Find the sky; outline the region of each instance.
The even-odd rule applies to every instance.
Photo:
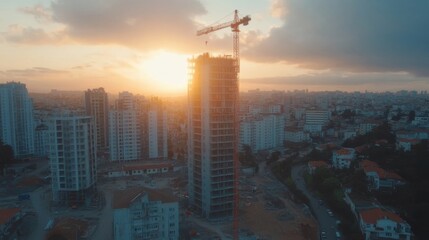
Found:
[[[125,91],[149,95],[174,96],[186,95],[187,77],[187,59],[205,52],[232,55],[232,34],[228,28],[203,36],[196,36],[196,30],[215,24],[231,21],[236,8],[241,16],[249,15],[252,19],[248,26],[241,26],[240,41],[241,70],[240,75],[240,90],[245,91],[250,89],[275,90],[307,89],[311,91],[366,91],[429,90],[429,0],[404,1],[400,0],[251,0],[37,0],[1,1],[0,9],[0,82],[17,81],[25,83],[30,92],[47,92],[52,89],[65,90],[81,90],[103,87],[110,93]]]

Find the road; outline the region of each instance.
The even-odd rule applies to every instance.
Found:
[[[40,240],[45,238],[46,233],[44,229],[46,225],[50,218],[50,214],[49,207],[48,205],[50,201],[45,194],[49,187],[49,185],[46,185],[39,188],[31,193],[31,202],[35,212],[36,212],[37,216],[37,220],[36,224],[37,226],[35,227],[33,232],[28,236],[27,235],[28,239],[33,239],[37,240],[40,239]]]
[[[303,165],[297,165],[293,166],[292,171],[292,178],[296,185],[298,189],[300,189],[310,200],[310,206],[312,209],[319,224],[320,232],[325,231],[328,240],[337,240],[335,233],[337,231],[336,218],[329,215],[326,207],[320,205],[319,201],[307,188],[303,177],[303,173],[307,170],[306,165],[302,164]]]
[[[113,211],[111,205],[112,207],[112,194],[111,190],[104,186],[101,186],[101,189],[104,194],[105,200],[106,201],[102,211],[101,212],[99,216],[99,221],[94,236],[90,239],[99,240],[108,240],[113,239]]]

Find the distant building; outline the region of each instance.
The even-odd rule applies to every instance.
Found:
[[[134,189],[129,189],[115,192],[112,206],[113,210],[113,231],[115,240],[132,240],[137,239],[148,240],[152,239],[175,240],[179,239],[179,208],[177,200],[170,196],[158,191],[139,188]]]
[[[382,124],[382,122],[378,120],[365,120],[365,121],[359,124],[359,134],[362,135],[366,134],[372,131],[373,129]]]
[[[49,130],[47,125],[42,123],[42,124],[37,125],[35,129],[35,156],[43,158],[48,156],[49,148],[49,135],[48,130]]]
[[[359,212],[360,219],[359,224],[365,240],[382,239],[388,240],[389,239],[408,240],[412,239],[413,233],[411,232],[411,228],[409,224],[396,214],[392,212],[378,208],[373,208],[375,209],[363,210]]]
[[[162,101],[156,98],[152,98],[149,102],[149,107],[147,110],[147,123],[146,127],[147,133],[144,137],[146,139],[147,147],[146,145],[147,151],[148,159],[155,159],[166,160],[168,156],[167,135],[168,137],[167,126],[167,112],[163,106]]]
[[[305,130],[309,132],[321,132],[323,127],[324,126],[329,122],[330,118],[330,112],[325,110],[307,110],[305,113],[305,121],[304,130]]]
[[[165,163],[161,163],[143,164],[123,165],[118,168],[109,170],[106,174],[110,177],[136,176],[148,175],[155,174],[165,173],[170,172],[173,168],[173,164],[170,162],[163,162]]]
[[[351,148],[341,148],[343,149],[336,150],[333,152],[332,161],[332,166],[337,169],[343,169],[350,168],[351,166],[352,161],[356,160],[355,159],[355,150]]]
[[[244,119],[240,123],[240,146],[247,145],[251,147],[252,151],[256,152],[260,150],[265,150],[284,146],[284,137],[285,119],[283,115],[279,114],[260,114],[262,115],[250,116]]]
[[[0,84],[0,139],[6,144],[11,145],[14,151],[15,157],[20,158],[31,157],[34,153],[34,137],[35,131],[33,111],[33,103],[29,96],[25,84],[14,82],[9,82],[4,84]]]
[[[379,167],[377,163],[368,160],[364,160],[359,164],[364,171],[367,177],[368,182],[369,186],[368,185],[369,190],[392,189],[396,188],[396,187],[404,184],[404,181],[401,176],[393,172],[385,170]]]
[[[96,184],[96,157],[95,134],[92,123],[92,118],[88,116],[75,116],[59,115],[48,119],[47,124],[49,128],[49,155],[52,179],[52,195],[55,202],[72,205],[83,204],[89,196],[95,192]]]
[[[133,95],[128,92],[121,92],[115,106],[115,110],[111,110],[109,113],[109,141],[110,161],[120,161],[137,160],[142,158],[142,136],[141,113],[138,109]]]
[[[285,130],[285,141],[287,141],[297,143],[308,142],[310,139],[309,134],[305,132],[304,131],[302,128],[292,127],[286,127]]]
[[[236,155],[237,156],[239,140],[238,103],[238,82],[234,59],[230,57],[211,57],[207,53],[189,60],[192,77],[189,81],[188,98],[188,173],[189,203],[198,213],[207,218],[221,218],[233,216],[235,187],[235,167],[238,171]]]
[[[93,117],[94,127],[96,131],[96,138],[97,150],[100,154],[107,150],[108,146],[108,109],[108,97],[106,93],[103,88],[99,88],[91,90],[89,88],[85,93],[85,105],[86,115]]]

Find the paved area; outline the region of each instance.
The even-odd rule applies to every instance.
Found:
[[[319,225],[320,232],[326,232],[326,240],[336,240],[335,232],[337,231],[337,227],[336,223],[337,219],[333,216],[329,215],[326,207],[320,203],[319,199],[314,196],[307,188],[303,176],[304,172],[307,171],[306,165],[297,165],[292,168],[292,177],[298,189],[300,189],[310,200],[310,207],[312,208]]]

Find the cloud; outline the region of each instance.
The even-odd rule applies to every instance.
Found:
[[[274,17],[279,18],[283,18],[286,14],[286,10],[285,5],[283,0],[272,0],[271,5],[271,15]]]
[[[262,78],[252,78],[242,79],[241,83],[244,89],[251,89],[256,87],[263,89],[287,89],[289,90],[306,88],[317,91],[326,90],[333,90],[362,91],[366,90],[375,91],[394,91],[402,89],[414,90],[425,89],[429,89],[429,79],[426,77],[416,77],[407,73],[347,73],[331,71],[324,71],[326,72],[313,74],[304,74],[296,76],[285,76]]]
[[[0,35],[4,37],[7,41],[15,43],[26,44],[57,44],[68,41],[66,34],[61,30],[54,32],[47,32],[42,28],[25,27],[17,24],[9,26],[7,32],[0,33]]]
[[[60,23],[65,25],[67,34],[72,38],[76,39],[81,42],[93,44],[116,44],[143,50],[164,49],[171,49],[181,51],[186,51],[191,49],[195,49],[197,44],[203,45],[199,39],[194,35],[197,28],[194,18],[198,15],[204,14],[205,10],[202,4],[197,0],[106,0],[102,1],[98,0],[91,1],[83,0],[59,0],[51,3],[52,17],[53,21]]]
[[[285,62],[295,64],[303,68],[318,69],[340,69],[345,71],[362,72],[408,72],[418,75],[429,76],[429,32],[426,28],[429,24],[429,1],[425,0],[406,1],[394,0],[363,1],[325,0],[305,1],[299,0],[282,0],[287,9],[287,14],[282,15],[284,22],[283,26],[272,29],[269,37],[265,39],[255,47],[242,54],[250,60],[266,62]]]
[[[25,7],[18,9],[20,12],[34,16],[36,20],[40,21],[41,22],[46,22],[50,21],[51,17],[51,15],[50,10],[39,4],[38,4],[31,7]]]

